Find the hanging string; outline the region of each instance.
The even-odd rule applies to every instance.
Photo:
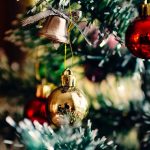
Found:
[[[73,58],[74,58],[72,46],[70,40],[70,32],[72,29],[73,25],[74,24],[70,23],[67,31],[69,36],[68,35],[69,39],[69,43],[72,57],[71,58],[71,65],[73,65]],[[67,46],[65,43],[65,49],[64,62],[64,66],[66,70],[66,66],[67,52]],[[73,17],[72,16],[72,12],[70,2],[69,3],[69,12],[71,17],[71,21]]]
[[[72,57],[71,58],[71,65],[73,65],[73,58],[74,60],[73,50],[70,38],[70,31],[72,30],[73,24],[71,22],[68,28],[69,39],[69,43]],[[71,16],[71,21],[73,19],[71,5],[70,4],[70,0],[69,2],[69,12]]]
[[[73,65],[74,61],[74,57],[73,50],[71,42],[70,42],[69,42],[71,53],[72,57],[71,58],[71,65]],[[70,37],[69,36],[69,41],[70,41]]]
[[[71,21],[73,17],[72,15],[72,11],[70,3],[70,0],[69,3],[69,12],[71,17]],[[71,22],[68,29],[68,32],[70,32],[73,26],[73,24]]]
[[[67,45],[65,43],[65,48],[64,52],[65,50],[64,59],[64,67],[66,70],[66,65],[67,53]]]

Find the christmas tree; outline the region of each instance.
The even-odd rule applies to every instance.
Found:
[[[150,55],[150,2],[147,0],[116,0],[112,1],[108,0],[81,0],[77,1],[69,0],[40,0],[27,2],[21,1],[15,4],[20,7],[23,13],[17,14],[8,29],[3,36],[2,47],[0,51],[0,94],[1,98],[0,129],[0,134],[2,149],[55,150],[140,150],[148,150],[150,141],[149,129],[150,117],[149,111],[150,105],[149,83],[150,65],[149,61]]]

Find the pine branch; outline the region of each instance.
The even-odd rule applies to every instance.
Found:
[[[81,126],[62,126],[59,130],[55,131],[49,126],[45,123],[43,126],[36,122],[35,121],[33,125],[29,120],[25,119],[25,120],[20,122],[18,127],[11,117],[7,117],[6,120],[9,124],[16,128],[17,131],[21,140],[27,149],[30,150],[36,149],[37,150],[45,149],[50,150],[82,150],[95,150],[93,149],[102,150],[115,150],[116,146],[113,141],[108,141],[104,136],[100,139],[97,138],[97,131],[91,129],[91,123],[89,120],[86,128],[82,128]]]

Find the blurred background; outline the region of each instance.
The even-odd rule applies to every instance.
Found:
[[[125,32],[131,20],[138,16],[137,10],[140,2],[142,1],[128,0],[125,1],[119,0],[114,1],[98,0],[98,6],[92,1],[87,0],[81,2],[83,14],[83,20],[94,22],[88,29],[88,39],[96,45],[90,47],[76,29],[73,29],[70,37],[74,43],[72,45],[74,56],[74,64],[70,66],[76,75],[77,81],[77,86],[86,94],[89,104],[89,113],[87,117],[83,122],[83,127],[87,120],[91,120],[93,129],[98,129],[98,136],[105,136],[113,140],[117,145],[117,150],[149,150],[150,142],[149,126],[150,122],[149,104],[150,100],[150,85],[149,81],[150,67],[150,62],[133,56],[125,46]],[[35,94],[37,91],[37,85],[41,84],[44,78],[50,83],[51,91],[56,87],[60,85],[60,76],[64,69],[64,45],[54,44],[46,39],[40,38],[36,35],[41,28],[41,22],[36,23],[30,27],[21,28],[21,21],[26,15],[26,11],[36,4],[36,0],[1,0],[0,7],[0,150],[21,150],[25,149],[22,143],[16,134],[15,129],[6,123],[6,117],[11,116],[17,123],[24,118],[26,112],[30,111],[28,105],[33,112],[38,114],[37,120],[42,122],[43,117],[40,109],[35,107],[33,101],[39,101]],[[67,60],[67,64],[71,64],[71,51],[68,47]],[[79,9],[77,2],[71,1],[71,5],[72,9]],[[41,8],[47,4],[43,5],[39,8],[37,7],[36,13],[45,9]],[[53,7],[58,5],[57,0],[53,0]],[[116,39],[115,35],[117,31],[120,38]],[[104,15],[98,15],[98,19],[95,19],[95,13]],[[78,25],[82,28],[86,25],[82,23]],[[36,71],[36,65],[38,65],[38,74]],[[96,8],[94,13],[92,4]],[[47,0],[50,5],[52,0]],[[32,138],[30,145],[34,143]],[[88,16],[90,19],[85,20]],[[36,118],[30,118],[31,120]],[[27,149],[31,150],[32,148]]]
[[[15,0],[8,1],[10,0],[1,0],[0,9],[0,62],[2,67],[2,61],[6,61],[10,68],[11,67],[16,64],[17,64],[17,66],[22,64],[24,60],[25,57],[24,52],[21,51],[18,47],[11,43],[4,40],[5,32],[10,29],[12,28],[12,22],[16,19],[16,15],[21,13],[25,13],[27,7],[31,6],[36,3],[35,2],[34,0],[23,0],[19,1]],[[5,138],[9,140],[14,139],[15,134],[14,133],[14,129],[10,128],[11,127],[7,125],[5,121],[5,117],[9,114],[14,114],[15,112],[19,112],[21,115],[23,112],[23,106],[17,106],[16,104],[16,100],[15,102],[11,102],[5,99],[3,91],[1,91],[0,94],[0,150],[11,149],[13,149],[8,145],[9,146],[5,146],[8,144],[4,144],[4,140]],[[14,88],[13,85],[9,85],[12,90]],[[20,71],[22,70],[20,69],[19,69]]]

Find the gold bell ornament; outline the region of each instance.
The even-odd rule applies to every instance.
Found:
[[[49,6],[49,9],[44,11],[42,11],[34,15],[24,19],[22,22],[22,26],[26,26],[30,24],[32,24],[38,21],[42,21],[43,19],[47,18],[43,27],[41,31],[40,30],[40,35],[41,35],[52,40],[53,41],[59,43],[57,42],[69,44],[69,41],[67,32],[68,32],[73,28],[71,27],[75,26],[83,36],[86,41],[89,45],[93,45],[92,44],[88,39],[86,35],[81,29],[76,22],[81,18],[81,11],[71,11],[71,13],[67,14],[64,13],[56,9],[51,6]],[[35,8],[34,6],[32,9],[27,12],[29,13],[33,13]],[[40,5],[40,2],[36,4],[39,5]],[[71,23],[70,24],[70,25],[67,24]],[[69,29],[68,27],[69,25]]]
[[[69,41],[68,42],[67,26],[68,26],[67,24],[67,20],[63,18],[56,15],[52,16],[50,16],[45,23],[43,27],[40,32],[40,36],[41,35],[48,38],[49,39],[50,39],[55,42],[66,43],[66,45]]]
[[[48,99],[47,110],[48,115],[47,115],[54,125],[59,126],[67,124],[71,124],[72,125],[81,121],[87,115],[88,111],[88,102],[84,95],[80,90],[75,87],[76,79],[71,70],[70,69],[66,69],[63,73],[61,77],[61,86],[55,89],[50,95]]]

